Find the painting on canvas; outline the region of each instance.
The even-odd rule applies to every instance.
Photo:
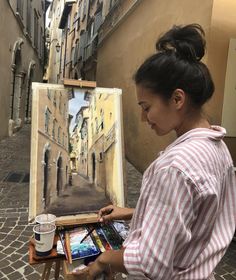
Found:
[[[66,88],[62,85],[32,83],[32,116],[31,149],[30,188],[29,219],[33,219],[37,215],[41,213],[52,213],[58,216],[70,215],[95,211],[108,204],[112,203],[124,207],[123,151],[122,126],[121,93],[120,89],[97,88],[90,90],[71,88]]]

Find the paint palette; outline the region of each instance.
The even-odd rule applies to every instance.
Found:
[[[91,237],[92,236],[88,236],[82,243],[80,243],[84,236],[88,233],[87,229],[82,228],[78,228],[70,232],[70,240],[71,250],[72,260],[89,257],[98,255],[100,252],[99,248],[97,247]]]

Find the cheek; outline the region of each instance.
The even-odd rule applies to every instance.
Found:
[[[154,109],[152,110],[151,110],[147,113],[147,117],[149,121],[154,122],[158,121],[160,119],[161,113],[158,111],[160,110]]]

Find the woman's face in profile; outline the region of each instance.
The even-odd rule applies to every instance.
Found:
[[[177,126],[179,118],[178,116],[178,112],[171,97],[168,101],[164,100],[161,96],[155,93],[151,90],[140,85],[136,86],[137,99],[142,111],[141,112],[141,120],[147,122],[151,129],[153,129],[156,133],[156,134],[160,136],[168,134],[171,131]]]

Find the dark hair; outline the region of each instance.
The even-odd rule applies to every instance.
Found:
[[[166,99],[170,98],[174,90],[178,88],[181,89],[190,96],[193,105],[200,107],[211,97],[214,91],[214,85],[209,71],[206,65],[200,61],[205,53],[205,45],[204,32],[201,26],[197,24],[192,24],[184,26],[175,26],[162,36],[159,39],[156,44],[157,53],[149,57],[138,69],[134,77],[136,84],[152,90]]]

